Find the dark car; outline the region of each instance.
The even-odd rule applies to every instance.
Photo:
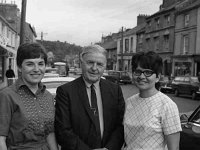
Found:
[[[200,150],[200,106],[191,114],[192,113],[186,114],[182,114],[180,118],[181,118],[182,132],[180,134],[180,150]]]
[[[172,82],[172,87],[176,96],[180,96],[178,95],[183,94],[189,95],[193,98],[191,99],[196,99],[200,94],[200,83],[198,79],[198,77],[194,76],[182,76],[178,77],[179,76],[175,77],[173,81]]]
[[[174,92],[172,87],[171,80],[169,80],[169,77],[161,77],[158,83],[157,84],[158,90],[165,93],[165,92],[169,92],[170,93]]]
[[[103,75],[103,76],[105,79],[118,84],[120,83],[127,84],[131,84],[132,82],[131,78],[128,73],[129,72],[123,71],[108,71],[106,75]]]

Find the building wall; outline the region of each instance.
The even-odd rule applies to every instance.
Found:
[[[0,89],[1,89],[7,86],[7,79],[5,76],[6,71],[8,68],[10,64],[11,66],[11,67],[14,71],[17,77],[16,57],[17,49],[17,48],[19,44],[19,37],[17,33],[7,21],[1,16],[0,17]]]
[[[173,73],[175,76],[178,75],[191,75],[195,76],[200,70],[200,61],[198,58],[200,53],[198,41],[200,36],[199,30],[200,16],[199,8],[193,7],[193,8],[180,11],[181,12],[178,11],[176,15],[175,34],[174,54],[173,63]],[[188,24],[185,24],[186,16],[187,15],[189,15],[189,19]],[[189,42],[185,42],[185,37],[187,37],[188,41]],[[189,48],[184,48],[187,47]]]
[[[200,54],[200,7],[198,8],[197,9],[197,19],[196,17],[197,23],[197,31],[196,29],[197,33],[197,35],[196,38],[197,36],[196,43],[196,54]]]

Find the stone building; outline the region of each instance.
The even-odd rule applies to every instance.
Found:
[[[6,71],[10,65],[11,67],[14,71],[17,77],[16,59],[16,56],[17,50],[19,43],[19,36],[18,34],[6,20],[4,17],[0,16],[0,89],[5,88],[3,87],[7,86],[7,79],[5,76]]]
[[[19,45],[20,38],[19,33],[20,35],[20,27],[21,15],[19,9],[18,9],[16,4],[12,3],[5,3],[1,2],[0,5],[0,89],[5,88],[3,87],[7,86],[7,81],[5,76],[5,72],[8,68],[9,64],[14,71],[16,75],[18,78],[17,71],[16,59],[17,49]],[[37,36],[34,28],[28,23],[26,23],[25,28],[25,42],[35,42],[36,40],[36,36]]]
[[[200,72],[200,1],[198,0],[192,0],[188,1],[184,1],[178,5],[177,6],[176,10],[175,31],[175,42],[174,47],[173,64],[173,72],[172,72],[174,76],[186,75],[190,75],[194,76],[198,75],[198,72]]]

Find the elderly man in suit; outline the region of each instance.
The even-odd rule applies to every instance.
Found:
[[[62,150],[120,150],[124,142],[123,118],[125,105],[123,96],[122,91],[119,85],[112,83],[101,78],[106,67],[106,50],[98,45],[91,45],[84,48],[81,54],[81,58],[82,76],[73,81],[63,85],[57,88],[56,101],[55,131],[57,140]]]

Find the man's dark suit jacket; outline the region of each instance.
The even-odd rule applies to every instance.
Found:
[[[120,86],[110,82],[103,79],[100,80],[100,86],[102,101],[103,108],[104,130],[102,139],[98,138],[94,122],[93,115],[90,109],[88,96],[85,83],[82,77],[80,77],[75,80],[61,86],[57,88],[56,103],[55,129],[55,132],[58,143],[62,148],[62,150],[89,150],[97,148],[105,147],[111,150],[120,150],[124,142],[124,132],[123,123],[124,107],[125,107],[123,95]],[[99,147],[99,142],[101,143]]]

